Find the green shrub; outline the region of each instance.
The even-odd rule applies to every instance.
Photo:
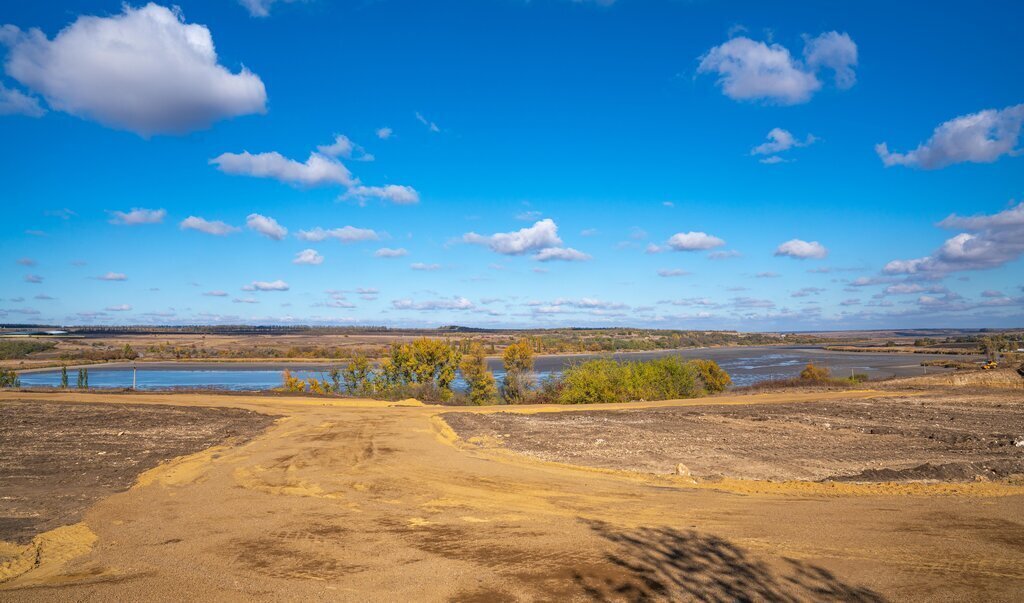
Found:
[[[56,343],[52,341],[10,340],[0,340],[0,360],[20,359],[25,358],[31,354],[37,352],[46,351],[55,347]]]
[[[617,362],[613,360],[594,360],[575,365],[566,370],[556,384],[545,383],[538,394],[539,401],[549,401],[565,404],[578,404],[656,400],[699,397],[711,392],[721,391],[731,381],[727,374],[712,361],[685,361],[678,357],[670,356],[647,361],[631,362]]]
[[[711,393],[718,393],[724,391],[731,383],[731,377],[715,362],[711,360],[699,359],[689,362],[695,368],[707,391]]]

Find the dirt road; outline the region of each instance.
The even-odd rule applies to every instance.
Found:
[[[235,407],[283,416],[266,433],[241,446],[206,450],[146,472],[133,489],[104,499],[85,513],[82,523],[43,534],[21,551],[0,548],[1,600],[253,600],[611,600],[661,598],[824,600],[1019,600],[1024,584],[1020,555],[1024,548],[1024,490],[1015,486],[987,484],[916,490],[807,490],[780,484],[766,490],[735,488],[729,483],[693,485],[683,478],[577,468],[462,443],[437,415],[449,409],[359,401],[196,395],[96,395],[68,393],[43,396],[63,400]],[[713,399],[715,404],[776,404],[889,394],[841,392],[829,394],[772,394]],[[572,412],[578,409],[520,408],[519,412]],[[659,408],[692,405],[692,401],[647,404]],[[0,399],[31,397],[7,392]],[[636,403],[602,408],[638,408]]]

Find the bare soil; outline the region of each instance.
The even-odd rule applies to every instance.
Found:
[[[173,406],[44,402],[0,400],[0,541],[26,543],[38,534],[61,525],[75,523],[86,509],[99,500],[131,486],[139,474],[170,458],[191,454],[221,443],[241,443],[263,431],[275,420],[274,416],[233,408],[200,408]]]
[[[594,410],[565,413],[510,414],[448,413],[442,416],[463,439],[502,446],[540,459],[603,468],[666,474],[676,473],[679,463],[696,478],[708,480],[725,477],[742,479],[863,482],[960,481],[1014,478],[1024,474],[1024,444],[1024,398],[1015,392],[983,393],[938,392],[915,396],[840,400],[771,405],[717,405],[610,411]]]

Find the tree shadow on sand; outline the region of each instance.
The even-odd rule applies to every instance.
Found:
[[[576,583],[595,601],[699,600],[704,601],[833,601],[878,602],[885,600],[882,596],[868,589],[843,583],[825,569],[791,559],[783,559],[775,568],[752,557],[734,544],[718,537],[664,527],[617,530],[605,523],[587,521],[594,532],[614,545],[614,552],[607,553],[607,560],[613,565],[606,571],[593,569],[575,572]]]

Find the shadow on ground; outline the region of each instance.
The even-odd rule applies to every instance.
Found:
[[[789,558],[773,567],[752,557],[742,549],[721,538],[663,527],[619,530],[600,522],[587,522],[594,532],[614,545],[606,558],[612,564],[607,573],[592,570],[574,573],[575,582],[593,599],[599,601],[699,600],[704,601],[838,601],[879,602],[885,600],[882,596],[868,589],[843,583],[827,570]]]

